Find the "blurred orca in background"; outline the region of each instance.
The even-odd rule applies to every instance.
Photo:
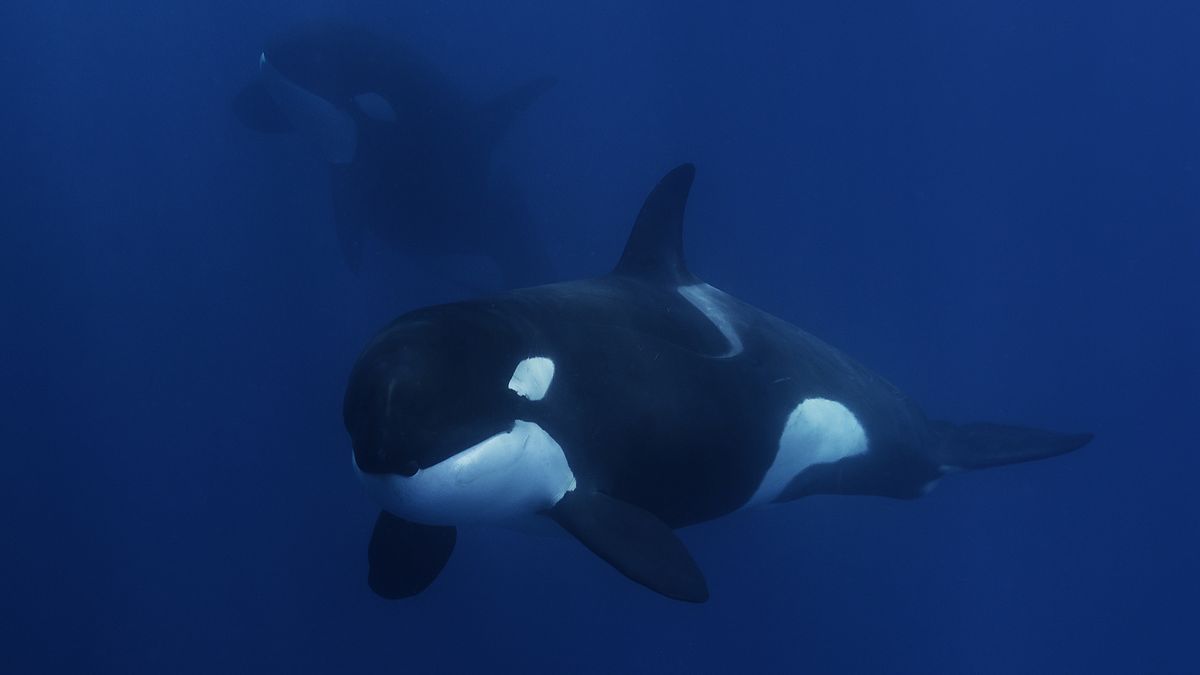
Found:
[[[495,261],[510,285],[535,282],[550,274],[549,265],[533,234],[524,200],[506,177],[491,175],[491,151],[518,116],[555,84],[553,78],[536,78],[483,103],[469,101],[429,64],[394,40],[365,29],[332,21],[306,25],[268,41],[259,57],[257,77],[237,93],[233,105],[236,116],[249,128],[264,133],[293,132],[305,139],[330,166],[333,207],[338,237],[347,265],[356,272],[361,266],[366,232],[401,250],[432,255],[481,254]]]

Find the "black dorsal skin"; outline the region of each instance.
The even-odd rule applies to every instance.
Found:
[[[890,383],[808,333],[700,282],[686,267],[682,250],[682,216],[695,169],[685,164],[668,173],[645,201],[619,265],[607,276],[515,291],[488,298],[424,309],[401,317],[381,333],[358,361],[348,389],[346,417],[360,467],[435,466],[455,452],[503,431],[509,418],[536,423],[560,445],[578,485],[546,513],[627,576],[669,597],[700,602],[708,596],[702,575],[670,530],[724,516],[749,505],[781,452],[781,434],[801,403],[822,399],[848,410],[865,435],[865,450],[802,465],[769,501],[784,501],[812,494],[863,494],[915,498],[949,471],[1043,458],[1082,447],[1091,437],[983,424],[961,427],[927,420],[918,407]],[[554,379],[543,400],[531,401],[497,391],[496,382],[514,362],[540,356],[555,363]],[[420,414],[379,413],[382,381],[399,388]],[[443,363],[413,386],[386,362]],[[432,439],[455,438],[449,446],[381,442],[390,427]],[[434,326],[453,337],[430,337]]]

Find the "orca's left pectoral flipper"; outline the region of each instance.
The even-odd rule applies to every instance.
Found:
[[[426,589],[437,577],[450,557],[456,542],[456,528],[448,526],[432,526],[409,522],[385,512],[380,512],[368,548],[369,569],[368,584],[375,593],[385,598],[396,599],[411,597]]]
[[[665,522],[644,509],[601,493],[576,490],[567,493],[548,514],[589,549],[629,578],[667,597],[688,602],[704,602],[709,598],[705,578],[684,545]]]

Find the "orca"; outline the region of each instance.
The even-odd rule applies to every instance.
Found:
[[[695,169],[685,164],[668,173],[646,199],[616,269],[603,277],[518,290],[480,299],[419,309],[395,319],[370,341],[351,370],[342,409],[356,471],[370,496],[382,506],[368,550],[370,588],[386,599],[412,596],[430,585],[452,553],[459,524],[555,523],[627,577],[670,598],[701,603],[709,597],[704,574],[673,530],[755,508],[820,494],[917,498],[948,473],[1058,456],[1090,442],[1091,433],[1068,434],[990,423],[957,424],[927,419],[917,405],[886,380],[819,339],[701,281],[689,271],[682,252],[682,222]]]
[[[370,234],[395,248],[432,257],[461,253],[484,255],[494,259],[513,285],[541,279],[549,273],[547,262],[528,225],[528,209],[511,179],[491,172],[491,152],[520,114],[556,84],[554,78],[533,79],[493,99],[478,104],[460,93],[432,66],[395,40],[350,24],[328,21],[303,25],[267,41],[258,59],[258,75],[235,95],[233,109],[246,127],[262,133],[296,132],[329,165],[334,216],[339,242],[347,265],[356,272],[363,264],[365,237]]]

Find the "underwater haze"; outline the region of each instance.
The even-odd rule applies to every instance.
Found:
[[[7,2],[0,9],[3,177],[0,187],[0,526],[3,532],[0,670],[13,673],[338,673],[343,672],[1196,673],[1200,363],[1200,5],[1190,1],[772,2],[167,2]],[[936,420],[994,420],[1096,435],[1085,449],[1053,459],[948,477],[921,500],[820,496],[681,530],[712,591],[706,604],[675,603],[628,581],[572,539],[466,527],[443,574],[417,598],[383,601],[366,584],[366,545],[378,511],[355,478],[341,404],[351,366],[373,333],[403,311],[505,289],[505,267],[470,247],[448,253],[373,241],[358,272],[342,259],[327,166],[305,145],[247,128],[233,112],[234,96],[256,73],[265,40],[303,22],[332,19],[365,26],[407,45],[464,97],[481,102],[538,77],[555,81],[499,138],[484,166],[503,183],[539,267],[520,271],[538,282],[594,277],[613,268],[647,191],[674,165],[697,165],[684,234],[689,267],[705,281],[825,339],[899,386]]]

